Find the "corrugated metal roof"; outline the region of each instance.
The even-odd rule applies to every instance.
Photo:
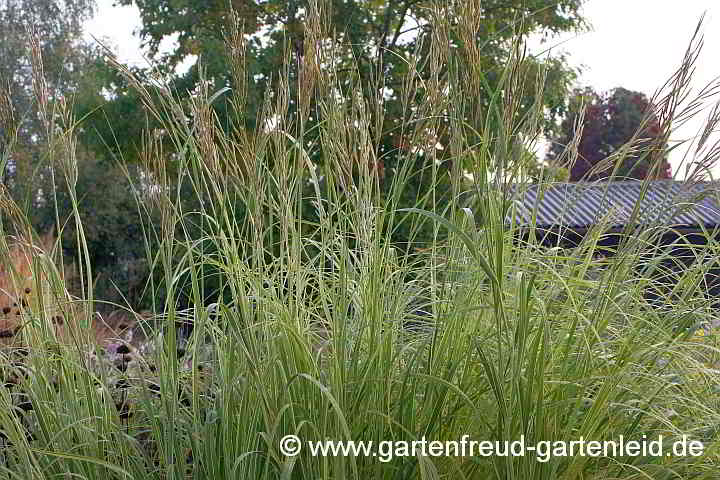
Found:
[[[516,215],[516,225],[530,225],[536,215],[536,226],[541,228],[558,227],[587,228],[604,220],[610,228],[624,227],[630,222],[634,208],[639,203],[635,224],[647,225],[699,226],[712,227],[720,225],[720,184],[716,182],[686,182],[667,180],[647,182],[647,190],[643,193],[644,183],[640,181],[558,183],[542,185],[515,186],[514,208],[509,212]]]

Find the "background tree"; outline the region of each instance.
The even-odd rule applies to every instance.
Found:
[[[654,110],[654,106],[644,94],[619,87],[602,95],[589,87],[576,89],[570,99],[568,112],[561,124],[560,131],[553,138],[546,160],[552,166],[569,168],[569,181],[593,181],[607,178],[612,175],[616,165],[604,161],[625,146],[629,146],[615,174],[622,178],[646,179],[650,174],[655,178],[672,178],[670,166],[667,160],[667,143]],[[567,153],[565,148],[573,142],[579,131],[580,136],[577,146],[577,159]],[[584,108],[584,117],[580,120]]]
[[[47,139],[45,128],[39,116],[33,87],[32,68],[29,52],[28,31],[34,31],[39,40],[40,52],[44,60],[44,76],[49,87],[47,100],[51,101],[72,95],[78,88],[78,74],[90,57],[88,47],[81,42],[83,23],[94,13],[95,0],[81,0],[69,2],[57,0],[0,0],[0,87],[10,99],[19,128],[14,133],[13,154],[8,156],[8,164],[2,180],[15,199],[28,206],[37,193],[27,180],[35,173],[43,176],[41,164]],[[0,154],[6,149],[11,133],[7,129],[8,125],[0,125]]]
[[[48,127],[53,128],[61,116],[59,106],[102,99],[101,89],[108,78],[106,70],[97,69],[101,51],[83,40],[83,24],[94,12],[95,0],[0,0],[0,93],[3,100],[0,104],[0,157],[6,162],[1,177],[6,190],[21,209],[37,232],[46,233],[54,226],[63,232],[61,243],[67,264],[78,263],[78,253],[73,221],[68,221],[72,214],[72,204],[67,187],[48,147]],[[149,271],[147,264],[140,221],[133,193],[122,169],[118,168],[111,157],[94,152],[82,145],[77,145],[78,178],[75,187],[93,269],[96,298],[121,303],[126,299],[135,307],[139,306],[143,283]],[[129,171],[139,185],[139,170],[131,165]],[[39,74],[44,78],[47,90],[39,91]],[[7,215],[1,215],[10,233],[15,225],[8,225]],[[40,113],[43,109],[50,113],[47,124]],[[30,38],[36,39],[34,58]],[[42,72],[38,71],[40,57],[42,61]]]
[[[379,139],[378,156],[388,160],[403,140],[392,137],[403,113],[400,91],[409,69],[407,59],[417,57],[420,74],[428,76],[430,67],[428,42],[419,43],[420,34],[432,32],[437,26],[437,9],[445,9],[449,12],[443,20],[451,23],[452,42],[462,49],[468,40],[457,31],[453,15],[473,14],[482,19],[479,32],[472,41],[482,68],[476,70],[488,93],[474,105],[467,105],[468,119],[476,121],[500,81],[501,74],[512,53],[511,39],[518,35],[537,34],[547,38],[552,34],[584,28],[585,23],[579,12],[581,0],[494,0],[466,3],[476,5],[471,13],[444,0],[359,0],[353,1],[329,0],[328,35],[333,32],[339,54],[335,57],[346,64],[337,67],[346,76],[337,84],[349,87],[357,74],[368,99],[383,97],[382,122],[373,122],[383,130],[372,135]],[[192,0],[117,0],[120,5],[137,4],[143,23],[140,33],[143,44],[156,59],[159,73],[169,76],[177,94],[186,98],[196,89],[200,78],[197,61],[184,73],[176,76],[176,68],[193,56],[201,56],[206,79],[217,90],[226,87],[234,88],[231,64],[226,52],[225,39],[233,27],[232,7],[237,13],[248,40],[245,65],[248,97],[242,111],[233,111],[228,95],[215,102],[216,113],[228,129],[233,125],[251,129],[255,127],[265,93],[279,78],[288,45],[294,58],[289,72],[290,82],[298,82],[298,69],[305,54],[305,24],[310,7],[308,0],[270,0],[263,2],[248,0],[218,0],[199,2]],[[139,108],[131,108],[140,101],[121,79],[110,72],[106,85],[115,93],[115,101],[104,105],[93,126],[106,138],[113,138],[106,128],[107,119],[119,117],[120,123],[109,122],[128,131],[116,131],[115,138],[127,143],[117,148],[131,158],[138,147],[134,142],[146,122]],[[564,108],[567,92],[575,74],[562,57],[542,60],[527,56],[524,67],[528,72],[547,69],[542,101],[546,111],[545,128],[552,130]],[[177,37],[177,47],[160,54],[161,41],[171,37]],[[534,103],[534,88],[529,88],[520,103],[528,107]],[[298,99],[291,99],[289,113],[293,116],[298,107]],[[92,111],[97,105],[90,101],[81,114]],[[321,152],[315,152],[317,161],[322,162]],[[298,91],[295,84],[290,84],[290,92]],[[534,75],[526,75],[533,82]]]
[[[532,34],[549,39],[553,34],[581,29],[587,25],[579,13],[581,0],[495,0],[455,3],[444,0],[358,0],[352,1],[328,0],[326,39],[335,41],[339,89],[349,90],[359,83],[369,105],[382,98],[382,107],[373,113],[370,137],[376,139],[378,167],[388,185],[396,170],[399,150],[411,139],[400,138],[397,129],[405,114],[401,93],[410,68],[408,59],[417,59],[417,73],[427,81],[431,71],[430,46],[433,31],[449,27],[450,40],[459,53],[442,68],[441,75],[449,75],[453,66],[472,72],[470,80],[487,92],[463,106],[468,132],[497,127],[485,124],[490,101],[502,82],[503,71],[514,53],[512,38]],[[226,129],[255,129],[265,95],[284,74],[284,62],[288,48],[293,59],[288,70],[289,92],[296,92],[304,57],[309,46],[305,39],[305,25],[310,7],[309,0],[270,0],[263,2],[248,0],[216,0],[199,2],[192,0],[117,0],[120,5],[135,4],[139,8],[143,24],[139,33],[144,45],[156,60],[156,72],[170,79],[172,90],[182,98],[189,99],[200,83],[199,63],[195,61],[183,74],[176,74],[177,67],[195,56],[201,56],[204,77],[216,92],[225,86],[235,90],[232,63],[224,44],[238,19],[248,40],[244,57],[246,99],[240,112],[233,109],[232,95],[225,95],[214,102],[215,112]],[[86,140],[104,150],[106,143],[130,161],[137,159],[142,128],[154,128],[153,118],[145,118],[138,95],[117,72],[108,71],[104,86],[114,95],[111,103],[99,96],[87,98],[77,111],[80,116],[91,113]],[[529,84],[518,102],[518,119],[536,103],[536,80],[539,72],[545,71],[541,102],[544,113],[543,128],[551,133],[565,108],[567,95],[575,74],[563,58],[538,58],[526,56],[521,67]],[[312,99],[304,120],[306,138],[312,136],[318,116]],[[457,18],[479,18],[476,32],[469,38],[460,28]],[[440,158],[448,168],[452,160],[451,150],[446,148],[426,157]],[[442,120],[435,133],[439,144],[444,145],[447,124]],[[294,119],[301,103],[299,98],[291,98],[287,114]],[[427,186],[428,175],[413,175],[419,193]],[[176,48],[161,53],[163,39],[177,38]],[[323,153],[320,146],[309,151],[314,162],[323,164]],[[428,94],[424,85],[419,85],[415,94],[418,98]],[[147,77],[151,73],[133,69],[136,74]],[[417,169],[430,167],[419,162]]]

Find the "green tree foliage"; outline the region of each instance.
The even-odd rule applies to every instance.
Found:
[[[81,43],[82,25],[94,12],[95,0],[81,0],[69,2],[57,0],[0,0],[0,88],[11,101],[17,125],[0,125],[0,154],[6,149],[11,138],[14,142],[13,154],[8,156],[8,164],[4,174],[3,182],[16,199],[23,199],[26,206],[37,194],[27,180],[40,169],[47,137],[45,127],[39,115],[36,100],[37,92],[34,87],[28,40],[30,32],[34,32],[40,40],[40,52],[44,60],[44,74],[48,87],[46,100],[51,101],[71,95],[78,90],[78,72],[82,70],[89,57],[87,47]]]
[[[667,156],[667,140],[654,110],[654,106],[644,94],[618,87],[602,95],[589,87],[582,89],[576,89],[570,99],[568,112],[561,124],[560,130],[553,140],[546,159],[551,166],[568,168],[570,172],[569,181],[593,181],[607,178],[614,174],[623,178],[645,179],[650,175],[654,178],[672,178]],[[614,161],[605,161],[615,153],[621,155],[622,160],[618,166]],[[566,147],[577,140],[577,158],[570,151]]]
[[[51,131],[71,128],[63,114],[66,108],[103,100],[101,89],[108,79],[107,71],[99,68],[100,49],[83,42],[83,23],[94,13],[95,0],[0,0],[0,93],[3,100],[0,104],[0,157],[5,162],[2,180],[4,186],[36,231],[43,233],[53,228],[62,232],[61,244],[68,265],[80,263],[75,224],[71,219],[72,201],[61,170],[66,162],[52,147]],[[93,271],[96,298],[122,303],[126,299],[138,307],[148,270],[139,212],[124,171],[116,166],[111,158],[94,153],[82,145],[76,145],[74,153],[77,169],[75,188]],[[140,185],[137,168],[130,166],[129,172]],[[91,127],[81,123],[75,131]],[[11,230],[18,225],[6,225]]]
[[[349,90],[358,80],[368,98],[383,98],[382,118],[373,125],[381,131],[371,133],[378,139],[378,156],[392,164],[392,154],[403,141],[394,130],[405,115],[401,93],[409,68],[409,59],[416,58],[419,72],[427,80],[430,70],[429,41],[438,21],[436,8],[447,8],[450,23],[457,25],[452,15],[475,15],[481,23],[474,39],[464,38],[460,29],[450,31],[457,48],[474,51],[476,81],[483,83],[488,94],[467,106],[468,120],[476,129],[488,107],[491,95],[500,82],[501,74],[510,57],[514,35],[540,34],[548,38],[551,34],[583,28],[585,24],[579,12],[581,0],[497,0],[466,3],[475,4],[474,8],[453,7],[446,1],[432,0],[348,1],[332,0],[329,8],[327,36],[333,38],[340,53],[336,57],[343,64],[336,66],[346,77],[339,79],[338,88]],[[201,56],[206,78],[216,90],[226,87],[238,88],[233,81],[231,63],[226,53],[225,41],[234,24],[230,8],[234,9],[248,41],[245,64],[247,99],[241,111],[233,111],[228,97],[216,102],[216,110],[222,123],[229,127],[233,123],[243,128],[255,128],[265,94],[283,71],[283,62],[288,48],[293,58],[289,73],[290,82],[299,82],[299,68],[310,47],[305,40],[305,24],[309,9],[308,0],[272,0],[261,2],[246,0],[216,0],[199,2],[192,0],[118,0],[121,5],[137,4],[143,23],[140,35],[150,54],[157,58],[158,73],[174,77],[173,86],[179,95],[187,97],[197,88],[200,78],[197,61],[182,75],[174,76],[175,68],[193,56]],[[530,83],[536,81],[533,72],[546,71],[542,102],[547,113],[545,128],[554,129],[556,117],[563,111],[567,90],[575,75],[562,58],[542,60],[528,57],[523,65]],[[104,107],[110,118],[120,116],[128,130],[115,132],[121,142],[129,142],[118,149],[132,157],[138,146],[131,139],[137,139],[146,122],[132,105],[139,101],[121,80],[114,76],[109,82],[117,94],[115,101]],[[533,105],[535,88],[533,84],[519,101],[527,108]],[[163,53],[160,43],[170,38],[177,38],[177,47]],[[289,114],[294,115],[300,104],[299,99],[290,99]],[[107,123],[105,117],[98,116],[99,122]],[[112,138],[102,126],[106,138]],[[438,138],[442,144],[442,132],[438,132]],[[289,91],[299,91],[294,84]],[[311,119],[307,129],[313,128]]]

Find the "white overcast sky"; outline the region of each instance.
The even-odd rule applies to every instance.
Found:
[[[693,84],[698,89],[720,74],[720,62],[716,61],[720,48],[720,0],[587,0],[582,12],[592,25],[592,31],[578,35],[566,36],[549,44],[568,53],[572,65],[585,67],[579,83],[604,91],[619,86],[643,92],[650,97],[660,88],[679,65],[698,20],[704,11],[706,15],[703,30],[705,45],[698,64]],[[86,25],[88,34],[108,39],[123,63],[144,64],[139,47],[139,39],[132,34],[140,27],[140,17],[135,7],[112,7],[113,0],[98,0],[98,15]],[[689,138],[695,135],[703,123],[701,115],[676,134],[674,140]],[[670,157],[675,176],[682,179],[685,175],[682,165],[683,148]],[[720,164],[713,169],[714,177],[720,177]]]

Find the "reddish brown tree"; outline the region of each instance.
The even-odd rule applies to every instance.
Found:
[[[667,145],[663,130],[654,111],[654,106],[643,93],[617,88],[601,95],[589,87],[576,89],[571,97],[568,111],[563,120],[558,135],[553,138],[546,160],[550,165],[568,168],[570,181],[593,181],[608,178],[615,172],[616,179],[644,179],[651,175],[657,179],[672,178],[670,166],[667,160]],[[616,162],[604,161],[625,145],[629,147],[618,168]],[[567,150],[581,128],[577,158]],[[580,125],[579,119],[584,106],[585,114]]]

